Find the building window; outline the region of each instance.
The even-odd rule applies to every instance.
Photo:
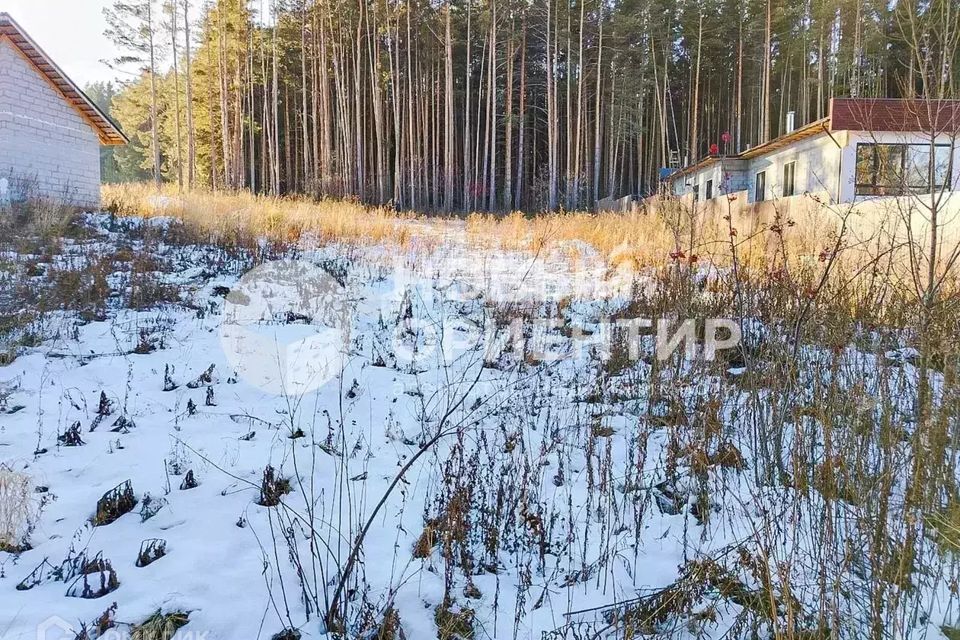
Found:
[[[927,144],[885,144],[859,143],[856,152],[856,167],[855,171],[856,195],[902,195],[913,192],[921,193],[931,191],[931,173],[934,190],[949,188],[951,169],[951,146],[947,144],[935,145],[931,164],[931,146]]]
[[[705,188],[705,200],[713,199],[713,180],[707,180]]]
[[[789,162],[783,166],[783,190],[782,194],[784,198],[795,195],[795,176],[796,162]]]
[[[692,191],[694,198],[695,202],[699,200],[699,185],[695,183],[692,186]]]
[[[755,196],[754,200],[757,202],[761,202],[765,200],[766,190],[766,175],[764,170],[756,174],[755,187]]]

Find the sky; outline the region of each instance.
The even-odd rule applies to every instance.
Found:
[[[113,80],[118,75],[99,61],[116,57],[117,51],[113,44],[103,35],[106,25],[102,12],[103,7],[110,4],[112,0],[0,0],[0,12],[7,12],[23,27],[32,38],[81,89],[91,82]]]

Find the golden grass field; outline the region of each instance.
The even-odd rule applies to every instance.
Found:
[[[467,216],[423,215],[339,200],[316,200],[295,196],[276,197],[245,192],[215,192],[200,190],[181,193],[173,185],[126,184],[103,186],[103,207],[122,216],[171,216],[181,220],[190,228],[218,240],[250,240],[261,236],[280,242],[341,242],[353,244],[431,247],[453,239],[493,250],[539,251],[559,249],[575,254],[584,244],[608,260],[611,268],[647,269],[683,262],[729,266],[735,261],[752,276],[761,278],[788,270],[794,280],[816,281],[827,262],[847,281],[867,279],[872,288],[878,271],[890,282],[916,289],[915,273],[925,273],[929,252],[928,221],[921,200],[894,199],[850,205],[833,205],[814,193],[755,205],[746,203],[745,194],[734,194],[697,204],[686,198],[651,199],[627,212],[570,212],[532,215],[475,213]],[[960,235],[954,232],[960,221],[960,197],[947,197],[938,238],[938,271],[950,269],[948,257],[960,247]]]
[[[621,213],[571,212],[539,215],[475,213],[465,217],[428,216],[399,212],[387,207],[370,207],[340,200],[313,200],[300,197],[274,197],[243,192],[229,193],[197,190],[180,194],[170,185],[159,190],[152,184],[105,185],[102,198],[105,208],[123,216],[172,216],[191,226],[225,238],[239,233],[295,242],[308,235],[320,241],[341,241],[361,243],[396,243],[403,246],[419,234],[428,242],[453,229],[466,231],[470,241],[482,246],[536,251],[545,247],[584,242],[617,265],[627,262],[636,267],[661,265],[678,251],[723,263],[731,248],[731,226],[738,227],[733,237],[743,257],[765,255],[771,248],[772,224],[752,219],[735,209],[732,224],[721,215],[698,215],[676,200],[656,210],[641,208]],[[817,238],[826,238],[829,225],[804,219],[803,225],[782,226],[786,236],[805,252],[814,252]]]

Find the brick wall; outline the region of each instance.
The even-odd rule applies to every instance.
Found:
[[[20,197],[24,195],[55,198],[80,206],[97,207],[100,201],[99,140],[93,128],[33,66],[19,54],[10,42],[0,37],[0,197]],[[28,187],[30,194],[21,193]]]

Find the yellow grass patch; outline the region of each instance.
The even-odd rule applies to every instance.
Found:
[[[412,243],[419,249],[429,250],[449,242],[467,241],[474,246],[491,249],[562,253],[575,261],[582,250],[595,251],[614,268],[638,269],[709,262],[714,265],[729,266],[735,252],[739,265],[755,277],[768,277],[788,268],[794,279],[816,282],[826,263],[838,256],[838,270],[854,280],[882,268],[885,277],[902,282],[909,279],[904,247],[912,242],[917,247],[923,242],[923,232],[905,242],[903,212],[868,203],[856,206],[834,205],[813,194],[748,205],[745,192],[694,204],[689,198],[650,200],[628,212],[572,212],[536,215],[475,213],[465,217],[414,214],[338,200],[317,200],[296,196],[275,197],[244,192],[178,191],[173,185],[158,188],[151,183],[103,186],[103,206],[121,216],[173,216],[189,227],[222,239],[266,237],[281,242],[297,242],[304,239],[355,244],[407,246]],[[842,228],[843,242],[836,241]],[[956,238],[941,238],[941,244]]]

